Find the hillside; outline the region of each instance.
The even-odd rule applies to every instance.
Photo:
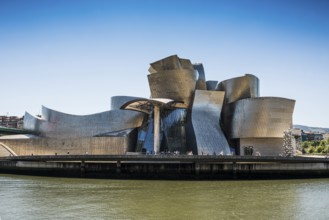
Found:
[[[313,127],[311,127],[303,125],[298,125],[297,124],[293,125],[294,128],[298,128],[304,131],[305,132],[323,133],[329,133],[329,128]]]

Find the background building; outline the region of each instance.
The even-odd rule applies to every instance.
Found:
[[[302,129],[301,133],[302,141],[317,141],[315,140],[319,141],[324,139],[324,137],[322,133],[308,132],[304,132]]]
[[[23,117],[13,116],[0,116],[0,126],[4,127],[13,128],[23,128]]]

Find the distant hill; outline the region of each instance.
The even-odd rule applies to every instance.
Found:
[[[298,128],[304,131],[305,132],[323,133],[329,133],[329,128],[313,127],[306,126],[302,125],[298,125],[297,124],[293,125],[294,128]]]

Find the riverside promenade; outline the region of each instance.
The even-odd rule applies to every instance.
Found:
[[[0,173],[6,173],[36,175],[99,178],[140,179],[269,179],[292,178],[329,177],[329,158],[323,157],[319,158],[311,157],[291,157],[269,156],[230,156],[208,155],[169,155],[166,154],[162,155],[44,155],[0,157]]]

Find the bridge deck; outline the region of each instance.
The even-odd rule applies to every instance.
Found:
[[[21,134],[38,134],[35,132],[29,131],[24,129],[20,129],[12,128],[4,127],[0,126],[0,136],[3,135]]]

